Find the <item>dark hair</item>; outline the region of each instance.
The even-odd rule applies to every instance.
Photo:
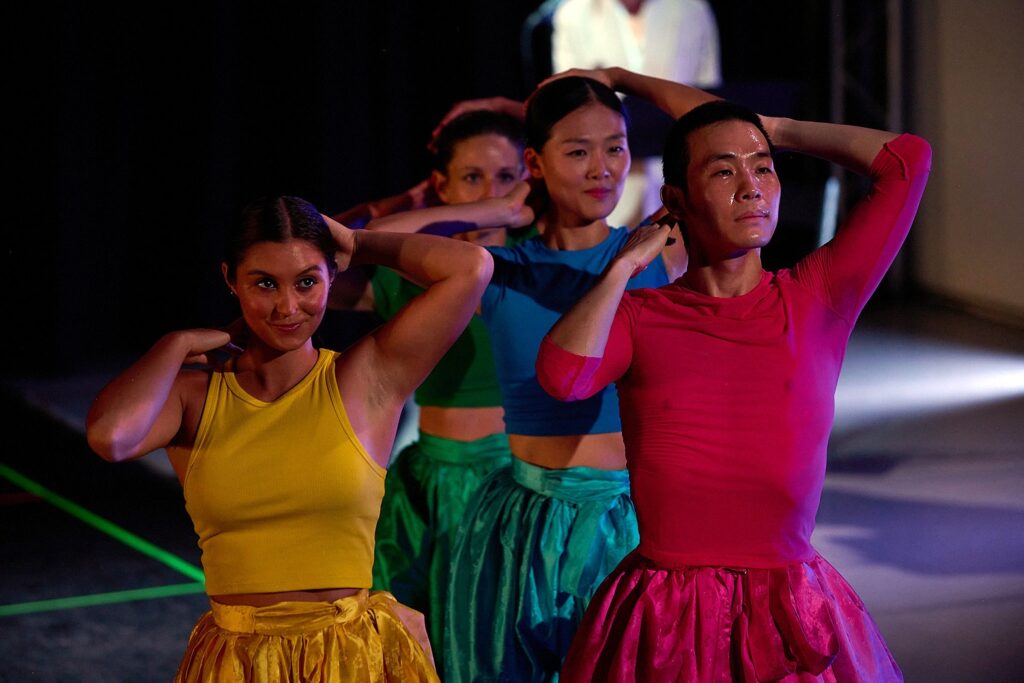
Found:
[[[494,134],[508,139],[520,153],[520,164],[522,163],[521,155],[525,142],[523,124],[516,118],[508,114],[487,110],[475,110],[459,115],[442,128],[432,145],[435,150],[434,163],[435,169],[443,174],[447,172],[447,168],[453,156],[456,144],[473,137],[489,134]]]
[[[329,273],[333,276],[337,268],[335,257],[337,246],[326,222],[316,207],[301,198],[288,196],[277,196],[260,198],[247,206],[242,213],[241,219],[235,227],[229,230],[226,241],[225,261],[228,267],[228,277],[234,280],[236,267],[248,248],[259,242],[284,242],[290,240],[304,240],[317,247],[324,255]]]
[[[627,119],[623,105],[613,90],[598,81],[584,77],[572,76],[557,79],[538,89],[529,97],[525,118],[527,146],[539,152],[550,137],[551,130],[555,124],[576,110],[590,103],[602,104]]]
[[[746,107],[735,103],[723,100],[716,100],[699,105],[679,118],[673,125],[666,138],[663,156],[663,171],[665,184],[677,187],[685,191],[687,172],[690,161],[688,142],[689,135],[699,129],[724,121],[737,120],[752,124],[761,132],[768,144],[770,153],[774,155],[775,148],[758,115]]]

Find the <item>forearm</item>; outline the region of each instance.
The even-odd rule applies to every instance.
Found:
[[[86,434],[90,446],[105,459],[118,461],[141,455],[140,449],[156,423],[169,399],[176,380],[189,351],[189,346],[180,333],[172,333],[159,340],[144,356],[109,383],[99,394],[90,408],[86,422]]]
[[[647,100],[676,119],[703,103],[721,99],[698,88],[662,79],[639,74],[617,67],[613,67],[605,70],[615,90]]]
[[[471,273],[478,268],[482,249],[466,242],[435,236],[389,232],[362,231],[354,234],[355,248],[352,258],[352,265],[374,264],[389,267],[406,275],[414,282],[426,287],[448,279],[464,277],[472,279]]]
[[[800,152],[821,158],[863,175],[868,175],[872,163],[885,144],[895,139],[899,134],[886,131],[848,125],[778,118],[765,120],[771,122],[769,133],[775,146],[780,149]]]
[[[374,219],[365,227],[371,231],[406,233],[415,233],[433,224],[444,223],[456,223],[464,225],[466,231],[484,227],[499,227],[508,223],[506,212],[497,203],[484,201],[463,204],[443,205],[411,211],[405,211]]]
[[[574,305],[568,312],[564,314],[548,333],[547,339],[564,350],[580,356],[599,357],[603,355],[617,308],[633,271],[631,264],[617,260],[612,263],[595,286]]]

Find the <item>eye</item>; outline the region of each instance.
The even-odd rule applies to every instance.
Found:
[[[498,179],[500,183],[504,184],[508,184],[516,182],[517,178],[513,173],[503,172],[498,175]]]
[[[306,290],[311,289],[316,286],[319,282],[318,278],[312,277],[304,277],[299,280],[297,284],[298,288]]]
[[[761,175],[770,175],[774,174],[774,169],[770,167],[767,166],[763,167],[759,167],[756,172]]]
[[[264,289],[275,289],[277,285],[272,279],[268,278],[263,278],[255,282],[257,288]]]
[[[626,149],[624,145],[615,145],[610,147],[608,151],[612,154],[616,154],[616,155],[625,153]]]
[[[470,184],[474,184],[480,182],[481,178],[481,174],[474,172],[472,173],[468,173],[463,176],[463,181]]]
[[[582,149],[574,149],[566,153],[566,155],[572,158],[584,158],[587,154],[586,150]]]
[[[718,170],[713,173],[714,176],[728,177],[733,175],[733,171],[727,168],[723,168]]]

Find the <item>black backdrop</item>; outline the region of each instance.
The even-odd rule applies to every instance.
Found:
[[[9,22],[10,41],[8,123],[9,210],[4,253],[7,290],[3,355],[5,372],[36,374],[63,373],[105,359],[139,353],[166,330],[223,323],[234,314],[218,272],[221,230],[247,201],[265,192],[302,195],[326,212],[337,212],[356,202],[401,190],[424,176],[427,168],[426,140],[436,120],[458,99],[499,94],[522,99],[530,89],[520,52],[522,23],[541,3],[534,1],[448,0],[436,3],[311,1],[274,4],[210,0],[200,3],[51,3],[20,11]],[[719,0],[711,3],[718,17],[726,84],[777,83],[787,94],[786,113],[821,118],[827,97],[827,3],[811,0],[772,3],[769,17],[762,2]]]

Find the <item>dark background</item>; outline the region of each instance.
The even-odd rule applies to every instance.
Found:
[[[9,373],[64,373],[108,359],[141,352],[164,332],[182,327],[223,324],[235,315],[219,275],[221,232],[244,204],[263,193],[300,195],[330,214],[367,199],[398,192],[425,176],[429,164],[425,146],[435,122],[459,99],[496,95],[523,98],[549,69],[543,23],[524,44],[521,26],[540,3],[457,0],[436,3],[315,1],[275,4],[211,0],[203,3],[120,3],[115,7],[65,1],[38,6],[10,23],[13,126],[7,130],[14,184],[4,253],[8,295],[2,369]],[[719,24],[725,90],[765,112],[824,119],[828,115],[828,3],[812,0],[773,3],[721,0],[712,2]],[[850,25],[881,19],[881,2],[862,2],[847,11]],[[791,161],[790,177],[822,177],[824,166]],[[882,86],[879,56],[865,50],[861,68]],[[849,122],[883,125],[866,114],[850,112]]]

